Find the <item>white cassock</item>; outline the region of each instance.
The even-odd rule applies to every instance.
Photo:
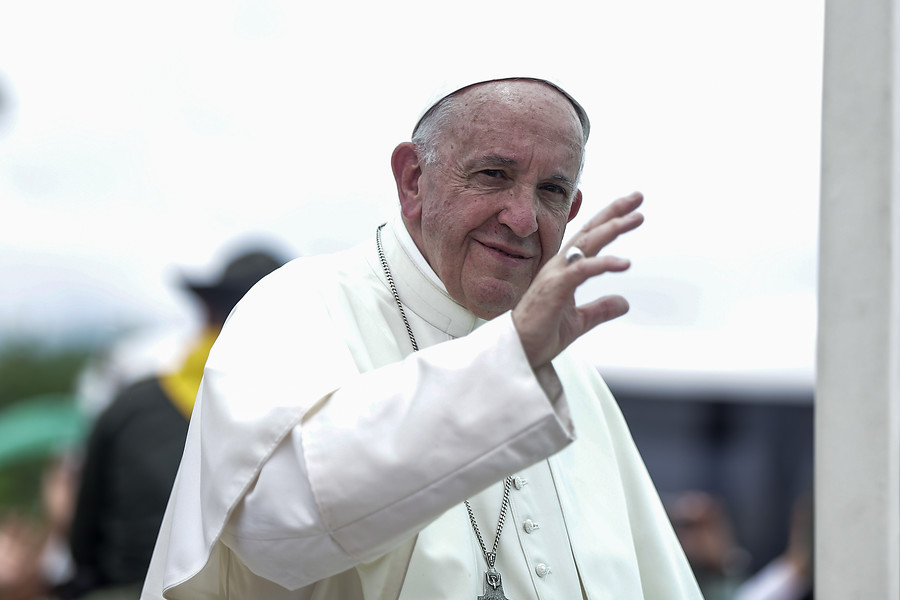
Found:
[[[700,599],[700,592],[615,401],[594,368],[566,351],[537,373],[529,367],[509,313],[484,323],[450,298],[399,221],[383,229],[384,251],[420,351],[415,354],[379,261],[374,233],[364,245],[335,255],[296,259],[263,280],[237,306],[210,354],[177,479],[141,598],[315,600],[474,600],[484,593],[485,560],[462,500],[469,498],[488,550],[493,543],[506,475],[514,476],[496,563],[508,599]]]

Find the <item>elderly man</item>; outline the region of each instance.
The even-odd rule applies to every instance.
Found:
[[[627,260],[598,254],[608,243],[640,225],[640,193],[620,199],[595,215],[560,254],[565,227],[583,204],[577,187],[590,125],[582,107],[561,88],[542,79],[518,78],[484,81],[458,89],[429,109],[415,128],[412,142],[399,144],[391,158],[402,214],[358,247],[340,254],[295,260],[262,281],[236,308],[210,355],[177,480],[142,597],[352,600],[376,598],[411,600],[452,599],[701,598],[695,582],[615,402],[593,367],[564,351],[581,334],[628,311],[625,299],[613,295],[576,307],[573,293],[586,279],[629,268]]]

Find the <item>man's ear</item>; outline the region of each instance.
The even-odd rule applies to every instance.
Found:
[[[412,142],[406,142],[398,145],[392,153],[391,164],[398,192],[402,215],[405,219],[415,221],[421,217],[421,198],[419,185],[422,172],[417,147]]]
[[[567,221],[568,223],[575,218],[579,211],[582,203],[582,192],[579,190],[577,190],[571,206]]]

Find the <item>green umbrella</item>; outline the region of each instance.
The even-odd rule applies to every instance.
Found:
[[[43,395],[20,401],[0,411],[0,467],[20,460],[45,456],[59,452],[81,442],[86,434],[88,423],[79,410],[73,397],[65,395]]]

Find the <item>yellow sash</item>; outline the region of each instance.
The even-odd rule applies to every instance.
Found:
[[[212,346],[219,334],[220,330],[216,328],[204,331],[178,371],[160,377],[159,381],[162,388],[175,406],[189,420],[201,382],[204,367]]]

